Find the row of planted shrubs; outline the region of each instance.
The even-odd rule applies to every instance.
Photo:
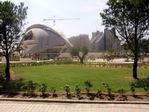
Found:
[[[79,64],[79,62],[74,62],[70,60],[61,60],[47,61],[42,61],[38,60],[40,61],[25,62],[13,63],[11,63],[11,67],[16,67],[20,66],[18,67],[23,66],[21,67],[28,66],[38,66],[52,64]]]
[[[48,97],[49,95],[48,89],[47,85],[43,83],[41,84],[36,83],[32,81],[25,81],[21,79],[19,80],[11,81],[9,82],[5,81],[1,81],[0,84],[0,93],[3,94],[15,95],[22,92],[23,96],[32,96],[30,97],[38,96],[40,92],[40,96],[44,97]],[[71,92],[70,86],[68,85],[66,85],[64,86],[65,96],[70,99],[75,95],[78,99],[82,99],[82,94],[84,93],[89,99],[93,100],[95,97],[98,98],[102,99],[104,94],[105,95],[106,95],[109,101],[110,100],[114,100],[114,95],[110,86],[108,85],[110,84],[104,83],[102,84],[106,91],[106,93],[101,91],[100,89],[97,89],[97,91],[93,93],[93,92],[90,91],[93,86],[93,85],[90,81],[86,81],[84,82],[85,88],[85,92],[82,92],[82,91],[79,85],[76,85],[75,88],[75,93]],[[147,95],[149,94],[149,78],[141,81],[132,82],[130,85],[130,89],[134,97],[136,96],[135,92],[136,88],[143,88]],[[125,95],[126,91],[124,89],[120,89],[116,92],[119,94],[119,98],[122,100],[127,100],[127,96]],[[53,97],[57,97],[58,95],[55,88],[51,88],[51,96]]]
[[[33,66],[38,66],[52,64],[79,64],[79,62],[75,62],[71,60],[55,60],[53,61],[39,61],[25,62],[11,63],[11,67],[18,67]],[[124,63],[120,64],[122,63],[107,63],[103,62],[95,63],[90,63],[89,62],[85,63],[86,66],[101,67],[117,67],[115,68],[122,67],[131,67],[132,65],[133,64]],[[141,67],[146,67],[149,65],[147,64],[142,64],[144,63],[138,65]],[[1,68],[1,66],[5,66],[5,64],[1,63],[0,66]]]
[[[89,62],[85,64],[86,66],[93,67],[108,67],[121,68],[125,67],[128,68],[132,67],[133,64],[131,63],[114,63],[100,62]],[[149,65],[149,63],[140,63],[139,62],[138,67],[142,67],[147,68]]]
[[[11,63],[11,66],[13,67],[17,67],[20,66],[18,67],[23,66],[21,67],[28,66],[38,66],[52,64],[81,64],[79,62],[75,62],[70,60],[58,60],[56,61],[44,61],[30,62],[15,63]],[[87,66],[100,67],[116,67],[114,68],[123,67],[128,67],[128,68],[132,66],[132,64],[122,63],[123,64],[119,63],[120,64],[116,63],[106,63],[100,62],[102,63],[88,63],[84,64]],[[139,67],[146,67],[149,65],[145,64],[139,64]]]

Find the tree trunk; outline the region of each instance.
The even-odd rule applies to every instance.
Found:
[[[6,78],[7,81],[10,81],[10,68],[9,55],[8,54],[5,56],[6,60],[6,66],[5,70]]]
[[[84,58],[80,58],[80,63],[83,64],[84,62]]]
[[[137,73],[138,61],[138,55],[137,51],[134,55],[134,59],[133,68],[133,77],[134,79],[138,79]]]
[[[138,52],[139,54],[138,48],[139,50],[138,45],[138,41],[137,34],[138,26],[138,22],[136,19],[135,25],[135,29],[134,42],[135,42],[134,45],[134,57],[133,70],[133,77],[134,79],[138,79],[137,73],[138,61]]]

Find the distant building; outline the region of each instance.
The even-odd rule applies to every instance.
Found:
[[[31,56],[33,58],[52,58],[57,57],[60,53],[65,51],[67,48],[72,46],[70,42],[57,32],[51,28],[44,25],[39,24],[35,24],[27,28],[27,29],[24,36],[22,40],[22,45],[24,49],[24,55],[27,56]]]
[[[89,47],[90,43],[89,36],[85,34],[80,35],[71,37],[68,39],[71,44],[75,47],[85,47],[83,46],[88,47]]]
[[[121,47],[120,42],[120,40],[116,37],[114,36],[114,32],[111,30],[106,29],[105,28],[104,33],[102,32],[98,32],[100,31],[94,32],[92,33],[92,37],[90,43],[90,51],[93,52],[116,52],[114,53],[120,52]]]

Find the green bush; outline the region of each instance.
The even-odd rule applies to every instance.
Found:
[[[149,87],[144,87],[144,90],[146,93],[147,96],[149,93]]]
[[[76,84],[75,89],[77,98],[80,99],[80,95],[81,91],[80,87],[77,85]]]
[[[0,93],[3,94],[3,93],[6,94],[15,94],[21,91],[22,91],[22,89],[24,85],[23,79],[21,79],[17,80],[5,81],[1,81],[0,84]]]
[[[91,95],[90,94],[90,88],[93,86],[92,83],[88,80],[84,82],[86,91],[87,92],[87,96]]]
[[[4,64],[0,64],[0,81],[4,81],[5,79],[5,65]]]
[[[135,87],[135,86],[132,82],[132,84],[130,84],[130,89],[132,93],[133,96],[135,96],[135,90],[136,92]]]
[[[141,79],[134,81],[130,84],[130,89],[134,95],[135,91],[135,88],[140,88],[145,89],[143,90],[147,93],[145,94],[148,94],[149,86],[149,78],[144,78],[146,79]]]
[[[70,88],[69,84],[68,86],[67,84],[64,88],[64,89],[66,93],[66,97],[69,98],[71,97]]]
[[[43,94],[40,94],[44,97],[46,95],[47,89],[47,85],[43,83],[40,85],[39,86],[39,91]]]
[[[101,97],[102,93],[102,91],[98,89],[97,90],[96,96],[97,98]]]
[[[110,84],[105,83],[101,84],[106,88],[108,94],[109,100],[113,100],[114,98],[114,96],[112,94],[112,90],[110,86],[108,85]]]
[[[35,90],[37,90],[38,84],[33,82],[34,81],[29,80],[31,81],[26,82],[23,88],[23,89],[26,93],[26,95],[33,96],[35,95]]]

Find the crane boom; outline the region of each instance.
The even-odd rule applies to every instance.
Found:
[[[57,20],[80,20],[80,18],[55,18],[55,16],[52,17],[54,18],[44,19],[42,20],[45,21],[53,21],[53,25],[54,27]]]

